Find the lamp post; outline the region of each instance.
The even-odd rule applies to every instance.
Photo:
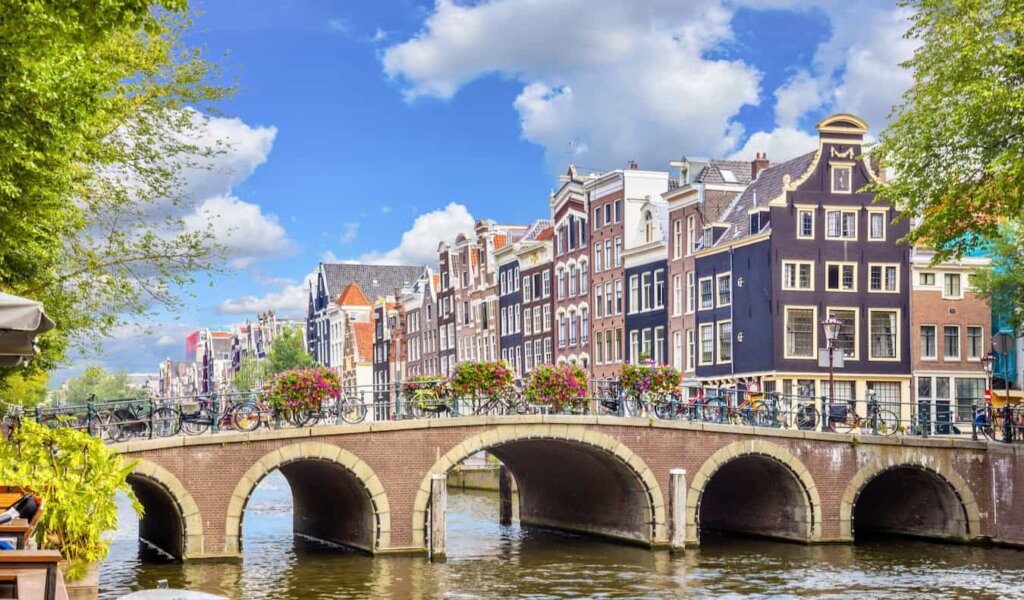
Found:
[[[841,322],[836,318],[834,314],[830,313],[827,319],[821,322],[826,340],[828,353],[829,373],[829,389],[828,400],[826,408],[828,414],[823,416],[823,431],[831,413],[831,409],[834,397],[834,351],[841,327]]]
[[[986,419],[990,418],[988,409],[991,396],[993,370],[996,357],[990,352],[980,359],[986,374]],[[972,440],[978,440],[977,430],[978,408],[976,405],[973,410],[972,421]]]

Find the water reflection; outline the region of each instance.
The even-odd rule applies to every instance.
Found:
[[[494,494],[452,491],[449,496],[449,561],[435,565],[421,558],[397,557],[373,559],[364,555],[291,537],[290,491],[284,478],[275,473],[264,480],[249,502],[244,527],[244,561],[182,564],[167,561],[137,542],[137,522],[125,504],[121,529],[115,534],[110,556],[101,569],[101,598],[115,598],[130,591],[155,586],[158,579],[167,579],[171,586],[217,593],[233,598],[311,599],[316,598],[373,598],[623,597],[672,598],[681,596],[722,598],[751,597],[889,598],[904,596],[940,598],[956,597],[1003,598],[1024,596],[1024,551],[940,545],[906,541],[882,541],[849,546],[806,546],[724,538],[708,540],[700,549],[678,556],[531,529],[498,526],[498,502]]]

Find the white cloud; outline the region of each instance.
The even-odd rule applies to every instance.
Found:
[[[543,146],[552,164],[569,160],[596,168],[623,166],[629,159],[640,161],[641,167],[660,168],[685,145],[685,151],[718,156],[732,149],[743,130],[732,120],[743,105],[758,104],[759,72],[740,61],[706,59],[706,53],[731,38],[731,11],[719,0],[705,0],[683,4],[669,0],[624,3],[613,0],[566,0],[540,3],[529,0],[494,0],[471,6],[440,0],[417,37],[386,49],[382,59],[387,76],[402,83],[407,100],[425,96],[449,99],[460,87],[481,76],[497,72],[524,85],[514,104],[520,116],[523,138]]]
[[[818,139],[816,135],[812,135],[800,130],[789,127],[781,127],[769,132],[756,132],[749,137],[744,146],[730,156],[731,159],[744,160],[752,160],[757,152],[766,153],[770,162],[775,163],[782,162],[816,149],[818,144]]]
[[[777,124],[782,127],[791,128],[796,127],[801,116],[810,110],[820,108],[822,101],[822,93],[819,87],[821,82],[805,70],[801,70],[783,86],[775,90],[774,95],[776,99],[775,114]]]
[[[158,373],[159,363],[165,359],[182,360],[184,356],[184,337],[198,328],[196,325],[176,322],[162,323],[151,322],[125,324],[114,329],[110,337],[101,341],[97,352],[90,351],[73,356],[71,366],[51,372],[50,384],[51,388],[59,385],[68,378],[81,374],[87,365],[97,365],[109,371],[126,371],[130,373]]]
[[[232,266],[242,268],[250,266],[259,258],[282,256],[295,250],[296,246],[278,220],[276,216],[264,214],[259,205],[247,203],[234,196],[215,196],[204,201],[194,213],[185,217],[186,228],[190,230],[199,230],[211,225],[217,242],[225,248]]]
[[[305,314],[308,304],[309,286],[308,288],[309,278],[298,284],[286,284],[279,289],[260,296],[250,295],[223,300],[216,310],[222,314],[231,314],[252,315],[262,311],[273,310],[282,318],[302,318]]]
[[[359,223],[355,222],[346,222],[344,225],[344,229],[339,239],[340,244],[349,244],[356,238],[359,228]]]
[[[475,222],[472,216],[464,205],[452,202],[444,208],[425,213],[416,218],[411,228],[403,234],[398,246],[385,252],[370,252],[360,257],[359,262],[382,264],[402,264],[411,265],[434,264],[437,259],[437,246],[443,240],[451,240],[460,232],[472,232]]]
[[[169,335],[164,334],[159,337],[156,342],[156,346],[170,346],[175,344],[181,341]]]
[[[348,34],[350,31],[350,26],[346,19],[338,18],[333,18],[328,20],[328,27],[332,30],[344,34]]]
[[[369,41],[376,43],[381,42],[387,38],[388,32],[378,27]]]

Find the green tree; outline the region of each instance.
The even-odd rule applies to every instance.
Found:
[[[268,352],[266,361],[267,375],[272,376],[290,369],[308,367],[314,364],[313,358],[306,350],[303,339],[302,332],[297,329],[285,329],[280,335],[275,338]]]
[[[976,276],[975,283],[981,293],[989,302],[994,313],[1008,316],[1011,325],[1019,335],[1024,335],[1024,221],[1011,221],[1000,226],[990,245],[993,268],[979,271]]]
[[[252,356],[244,356],[238,369],[233,378],[232,383],[236,390],[246,392],[259,388],[267,378],[266,367],[266,363],[258,360]]]
[[[204,144],[199,137],[211,103],[228,95],[233,88],[220,84],[218,68],[182,40],[190,25],[187,0],[101,0],[97,2],[53,2],[49,0],[0,0],[0,199],[0,289],[42,301],[59,328],[39,338],[40,354],[25,370],[38,372],[59,365],[70,346],[90,348],[130,316],[136,317],[180,303],[180,292],[198,272],[218,267],[222,254],[209,228],[189,228],[182,217],[191,209],[183,183],[189,169],[209,167],[211,157],[224,149]]]
[[[1024,4],[1019,0],[902,0],[901,5],[913,11],[907,37],[921,42],[913,57],[902,66],[913,71],[914,83],[893,111],[891,124],[884,130],[874,151],[897,176],[876,187],[879,198],[903,207],[905,216],[920,218],[920,223],[911,233],[908,241],[936,248],[936,261],[960,256],[1000,236],[999,224],[1008,220],[1020,223],[1024,212]]]
[[[127,373],[123,371],[111,373],[97,366],[91,366],[86,368],[82,375],[68,379],[60,394],[60,400],[66,405],[80,404],[86,402],[93,394],[97,400],[143,397],[145,393],[139,388],[128,383]]]
[[[0,400],[7,403],[20,405],[31,408],[43,403],[47,398],[49,375],[45,372],[19,372],[0,381]]]

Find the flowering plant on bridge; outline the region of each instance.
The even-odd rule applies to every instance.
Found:
[[[532,371],[528,377],[524,392],[525,397],[530,403],[550,406],[556,410],[577,409],[584,407],[587,392],[588,374],[577,365],[563,364],[557,366],[547,365],[539,367]]]
[[[681,383],[681,373],[673,367],[665,365],[658,365],[651,361],[645,361],[638,364],[625,363],[622,367],[620,374],[620,381],[626,393],[635,398],[646,397],[657,398],[664,397],[676,391]]]
[[[514,374],[510,367],[503,361],[483,361],[479,362],[463,362],[457,364],[451,377],[449,386],[451,391],[455,396],[465,398],[504,397],[511,394],[514,384]]]
[[[57,549],[69,565],[64,575],[70,580],[81,579],[92,565],[107,556],[110,540],[105,534],[117,528],[117,505],[115,501],[117,492],[125,493],[137,514],[141,517],[142,507],[127,480],[136,463],[125,464],[118,454],[104,445],[99,438],[72,427],[51,428],[26,419],[13,432],[9,440],[0,441],[0,482],[31,490],[42,499],[42,510],[34,533],[39,549]]]
[[[267,397],[270,406],[279,410],[308,409],[314,410],[319,408],[323,401],[332,397],[338,397],[341,392],[341,382],[337,372],[327,367],[319,366],[307,368],[287,370],[277,375],[272,381],[269,386]]]

